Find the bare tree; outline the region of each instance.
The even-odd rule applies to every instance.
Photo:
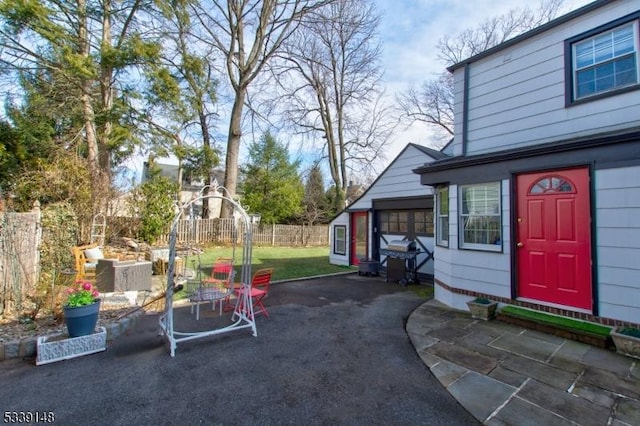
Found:
[[[537,9],[533,10],[529,7],[513,9],[505,14],[484,21],[476,27],[468,29],[454,36],[445,35],[437,44],[438,57],[447,67],[504,42],[518,35],[544,24],[557,16],[565,0],[541,0]],[[441,145],[453,135],[453,80],[447,71],[433,79],[425,81],[419,89],[412,87],[397,96],[397,103],[404,122],[409,125],[417,121],[425,123],[434,127],[437,144]]]
[[[225,165],[225,186],[231,196],[235,195],[238,182],[238,161],[242,130],[243,111],[249,86],[262,71],[265,66],[282,46],[283,42],[297,30],[301,19],[306,14],[331,2],[333,0],[204,0],[193,5],[196,15],[200,19],[205,36],[204,42],[209,43],[221,53],[225,60],[226,72],[234,96],[229,125]],[[229,215],[227,209],[223,209],[222,216]]]
[[[404,119],[410,123],[418,121],[433,126],[435,132],[434,137],[437,145],[443,146],[446,140],[453,136],[453,125],[454,121],[453,112],[453,77],[449,72],[445,72],[437,78],[423,82],[419,89],[411,87],[405,92],[401,93],[397,98],[398,107],[403,111]]]
[[[380,86],[381,71],[380,64],[380,48],[376,35],[379,19],[372,3],[364,0],[340,0],[327,7],[318,10],[307,16],[302,24],[304,28],[288,41],[284,59],[288,65],[287,71],[294,70],[293,80],[286,80],[282,71],[278,76],[278,82],[283,88],[298,87],[289,92],[282,103],[288,106],[286,114],[304,134],[320,136],[323,141],[323,148],[335,191],[335,207],[339,212],[345,205],[349,169],[367,167],[382,156],[382,149],[388,140],[394,124],[389,119],[388,109],[382,102]]]

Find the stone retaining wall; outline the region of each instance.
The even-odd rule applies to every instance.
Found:
[[[16,358],[35,358],[36,354],[37,340],[39,336],[29,336],[18,341],[0,342],[0,362],[6,360]],[[139,310],[124,318],[104,324],[98,323],[98,326],[104,326],[107,332],[107,342],[111,341],[134,327],[138,317],[145,311]]]

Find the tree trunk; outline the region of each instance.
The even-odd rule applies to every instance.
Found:
[[[209,195],[211,190],[212,183],[215,178],[213,168],[213,156],[211,144],[211,139],[205,114],[201,110],[199,113],[199,121],[203,139],[204,153],[206,157],[205,160],[205,164],[207,168],[204,183],[208,190],[201,195]],[[201,217],[203,219],[207,219],[211,218],[210,206],[211,198],[203,198]]]
[[[228,197],[235,198],[238,180],[238,158],[242,132],[241,133],[242,112],[244,104],[244,100],[246,95],[246,89],[239,88],[236,92],[236,95],[232,110],[230,122],[225,165],[225,183],[224,185],[228,192]],[[225,218],[231,217],[232,210],[226,201],[222,206],[221,217]]]
[[[100,164],[99,156],[100,152],[95,124],[95,111],[92,102],[91,90],[92,86],[90,80],[83,77],[81,102],[84,122],[85,138],[87,150],[87,160],[89,164],[92,182],[92,201],[95,201],[101,181]],[[86,0],[78,0],[78,53],[88,59],[90,52],[90,45],[88,39],[88,29],[86,4]],[[87,217],[80,219],[81,232]]]
[[[108,142],[111,136],[113,126],[110,117],[104,121],[103,127],[98,139],[100,180],[96,189],[98,194],[102,194],[94,205],[98,212],[106,210],[108,199],[105,195],[109,193],[111,178],[111,157]],[[113,88],[112,84],[113,74],[113,70],[112,66],[107,64],[103,57],[100,66],[100,81],[101,99],[103,112],[108,118],[113,107]],[[111,0],[104,0],[103,6],[102,51],[111,46],[112,42],[111,25]]]

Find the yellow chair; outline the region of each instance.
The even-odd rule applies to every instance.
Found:
[[[96,243],[86,245],[76,246],[71,249],[75,259],[75,264],[76,280],[95,280],[96,276],[96,267],[99,259],[104,259],[104,255],[100,247]]]

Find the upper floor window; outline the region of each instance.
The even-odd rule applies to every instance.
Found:
[[[638,65],[638,20],[599,32],[571,43],[572,101],[576,101],[630,87],[637,86],[640,80]]]

